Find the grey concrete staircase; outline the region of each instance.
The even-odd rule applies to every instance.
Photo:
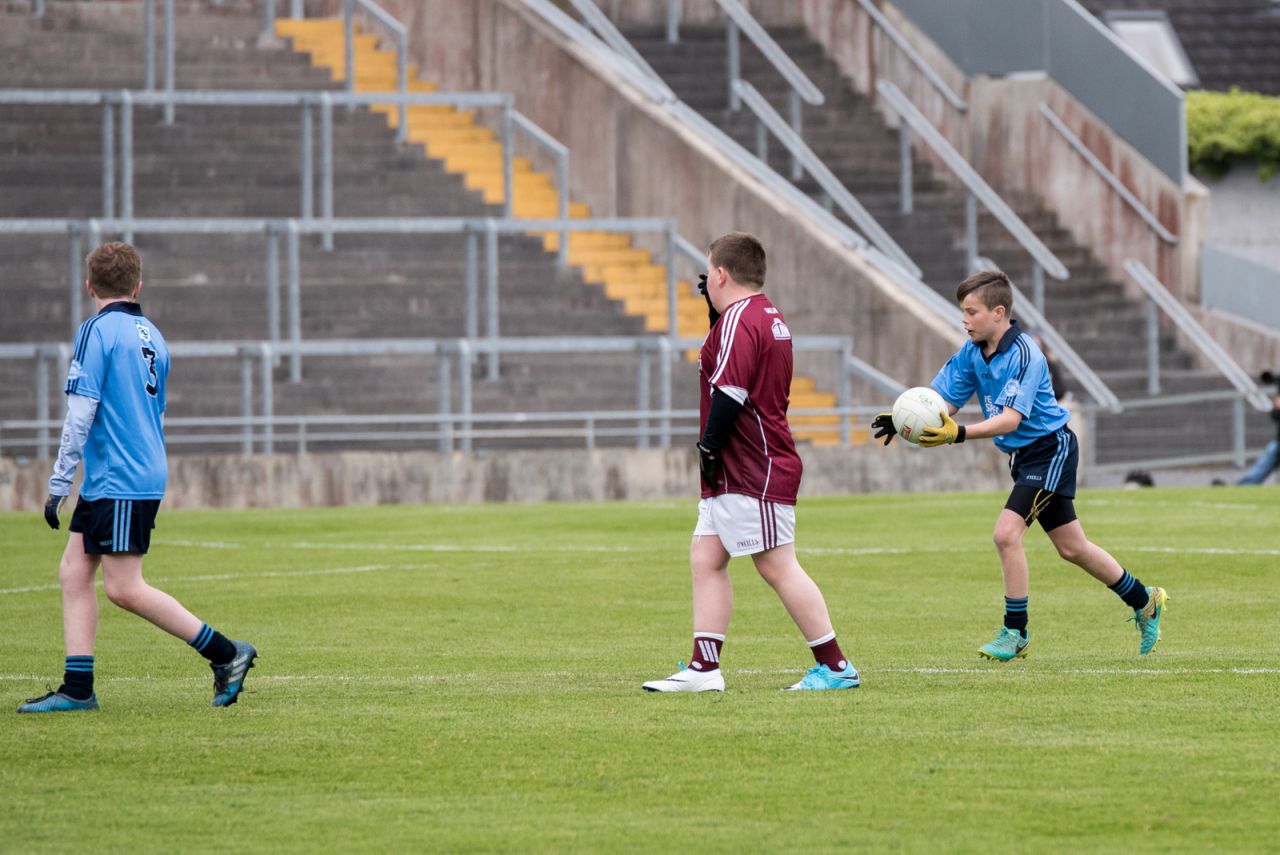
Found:
[[[827,100],[821,107],[803,107],[804,140],[922,269],[923,279],[950,300],[965,272],[963,194],[918,156],[913,159],[914,214],[899,214],[898,137],[803,28],[774,27],[769,33],[819,88]],[[1086,246],[1080,245],[1033,196],[1013,192],[1004,199],[1070,270],[1070,280],[1060,283],[1046,278],[1046,316],[1122,400],[1146,396],[1145,305],[1126,296]],[[678,44],[667,44],[662,29],[631,26],[624,33],[675,93],[750,150],[755,151],[756,119],[748,108],[729,111],[724,26],[682,26]],[[1228,449],[1229,414],[1201,404],[1193,418],[1180,406],[1138,410],[1119,416],[1101,415],[1098,427],[1098,461],[1108,463]],[[1180,347],[1172,329],[1161,330],[1160,359],[1164,394],[1230,388],[1216,372],[1194,368],[1191,355]],[[979,248],[1029,291],[1030,258],[993,216],[981,213]],[[741,72],[783,116],[787,115],[788,84],[748,39],[741,39]],[[1248,416],[1250,446],[1261,446],[1271,438],[1271,425],[1264,413]],[[769,162],[781,175],[789,175],[790,156],[777,140],[770,139]],[[817,183],[806,174],[796,185],[817,199],[822,195]],[[1080,396],[1079,386],[1069,381],[1068,386]],[[900,378],[922,382],[930,378]]]
[[[179,108],[175,125],[162,125],[158,110],[138,108],[135,131],[135,215],[142,217],[287,217],[299,213],[299,110],[277,108]],[[301,252],[303,339],[453,337],[463,334],[465,258],[462,236],[350,236],[338,236],[332,253],[305,236]],[[145,257],[143,307],[171,341],[260,339],[267,337],[264,237],[137,235],[135,241]],[[52,4],[44,22],[0,5],[0,88],[142,88],[141,3]],[[0,218],[102,216],[100,107],[0,106]],[[339,109],[334,112],[335,210],[339,216],[500,216],[418,146],[399,146],[380,115]],[[501,329],[504,336],[642,335],[642,324],[570,270],[562,270],[534,237],[513,236],[500,239]],[[179,88],[280,89],[336,89],[326,76],[280,45],[258,45],[256,15],[244,8],[179,3],[177,77]],[[308,358],[302,384],[289,384],[283,365],[276,375],[276,414],[433,413],[438,408],[435,364],[421,357]],[[504,358],[502,379],[488,382],[477,366],[473,391],[477,413],[634,408],[636,357],[617,355],[515,357]],[[5,309],[0,315],[0,342],[69,341],[66,237],[0,237]],[[239,366],[232,360],[181,360],[172,367],[169,416],[205,417],[239,414]],[[31,418],[37,404],[31,363],[0,360],[0,410],[8,418]],[[677,406],[696,407],[694,382],[678,371]]]

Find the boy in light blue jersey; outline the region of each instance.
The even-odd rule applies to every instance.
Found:
[[[1147,655],[1160,639],[1160,623],[1167,596],[1162,588],[1144,586],[1107,552],[1087,539],[1074,510],[1078,448],[1077,438],[1067,425],[1070,415],[1056,402],[1046,358],[1035,343],[1010,316],[1014,296],[1008,278],[999,271],[983,271],[964,280],[956,291],[969,341],[939,371],[931,385],[948,404],[941,414],[942,426],[923,430],[919,444],[928,448],[978,438],[992,438],[999,449],[1010,455],[1010,469],[1015,485],[995,526],[994,538],[1001,562],[1005,593],[1005,618],[994,640],[978,649],[982,656],[1004,662],[1026,654],[1028,646],[1028,567],[1022,540],[1027,528],[1038,520],[1060,555],[1111,588],[1131,608],[1140,636],[1140,654]],[[985,419],[973,425],[959,425],[950,417],[976,395]],[[872,421],[877,434],[888,445],[895,434],[891,415],[885,412]]]
[[[66,386],[68,405],[59,454],[49,484],[50,495],[44,509],[45,521],[55,530],[60,527],[59,511],[68,494],[82,454],[86,471],[60,566],[66,655],[64,679],[59,689],[20,705],[18,713],[61,712],[99,709],[93,682],[98,605],[94,580],[100,564],[108,599],[195,647],[210,663],[214,676],[214,707],[233,705],[258,652],[250,643],[227,639],[190,613],[174,598],[144,582],[141,567],[168,477],[162,424],[170,356],[164,339],[136,302],[141,288],[141,262],[135,249],[126,243],[108,243],[95,249],[87,258],[87,289],[99,311],[78,329]]]

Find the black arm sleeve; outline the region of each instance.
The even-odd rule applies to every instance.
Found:
[[[717,387],[713,390],[707,424],[699,444],[711,451],[719,451],[726,443],[733,424],[738,417],[743,405]]]

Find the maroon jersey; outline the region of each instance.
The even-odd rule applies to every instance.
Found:
[[[721,452],[723,479],[715,490],[702,487],[702,498],[729,492],[794,506],[803,469],[787,420],[793,365],[791,334],[781,313],[762,292],[736,302],[729,306],[710,331],[700,350],[700,432],[706,428],[713,389],[718,388],[744,405]]]

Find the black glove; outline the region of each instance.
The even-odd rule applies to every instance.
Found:
[[[884,445],[888,446],[892,440],[897,434],[897,431],[893,423],[891,413],[881,413],[876,416],[871,423],[872,427],[875,431],[874,436],[875,439],[884,439]]]
[[[1264,370],[1260,375],[1259,379],[1260,383],[1267,385],[1277,383],[1277,375],[1268,370]],[[703,278],[705,283],[705,275]]]
[[[59,510],[62,504],[66,500],[67,496],[59,496],[50,494],[44,506],[44,517],[46,522],[52,529],[56,530],[60,528]]]
[[[700,471],[703,483],[710,489],[714,491],[717,487],[722,468],[719,453],[705,446],[702,442],[698,442],[696,446],[698,450]]]
[[[710,325],[714,326],[721,314],[715,309],[708,292],[707,279],[706,274],[700,274],[698,289],[706,301],[708,308]]]

